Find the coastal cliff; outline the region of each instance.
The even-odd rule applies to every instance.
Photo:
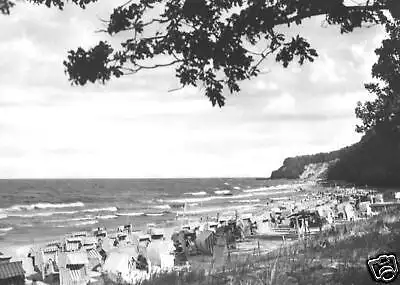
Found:
[[[333,165],[338,162],[341,153],[348,151],[351,147],[347,147],[339,150],[326,153],[321,153],[310,155],[306,155],[291,157],[285,159],[282,166],[278,169],[272,172],[271,179],[283,179],[281,178],[290,179],[326,179],[327,177],[329,168]]]
[[[279,179],[283,178],[290,179],[316,179],[337,180],[344,181],[358,185],[382,186],[385,187],[400,186],[400,139],[396,136],[390,135],[383,133],[371,132],[367,134],[357,143],[339,150],[326,153],[322,153],[286,158],[281,167],[277,170],[272,172],[271,179]]]

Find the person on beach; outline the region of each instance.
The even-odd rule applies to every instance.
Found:
[[[305,227],[305,231],[306,233],[310,233],[309,224],[309,222],[308,218],[305,218],[304,221]]]

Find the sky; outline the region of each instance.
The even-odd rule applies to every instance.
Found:
[[[300,32],[320,54],[314,63],[300,66],[294,63],[286,69],[272,60],[265,62],[263,69],[270,71],[250,81],[242,82],[240,94],[227,96],[226,107],[213,107],[200,88],[187,88],[173,92],[167,91],[180,86],[171,68],[148,71],[114,80],[105,85],[93,84],[84,87],[70,86],[61,61],[66,59],[67,51],[81,46],[88,48],[107,36],[94,31],[104,28],[99,19],[106,19],[113,6],[123,1],[102,1],[83,10],[67,4],[65,12],[18,2],[10,16],[0,16],[0,178],[147,178],[192,177],[268,177],[272,171],[280,167],[286,157],[335,150],[359,141],[361,136],[355,132],[356,119],[354,111],[357,102],[373,98],[364,88],[364,83],[371,81],[370,70],[376,59],[374,52],[384,35],[380,27],[358,29],[351,34],[341,35],[338,27],[326,27],[320,18],[313,18],[300,27],[285,32],[293,34]],[[115,44],[119,39],[109,39]]]

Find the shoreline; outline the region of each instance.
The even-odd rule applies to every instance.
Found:
[[[275,186],[268,186],[264,189],[242,189],[244,195],[250,195],[247,197],[235,198],[229,201],[228,207],[223,207],[228,210],[227,215],[234,215],[235,209],[240,213],[256,213],[267,208],[263,201],[270,201],[289,200],[297,193],[292,189],[275,189]],[[141,220],[135,229],[140,230],[146,229],[147,224],[154,223],[158,226],[167,229],[181,226],[185,221],[179,219],[177,222],[174,218],[178,212],[181,218],[184,211],[180,210],[169,209],[168,213],[164,213],[163,216],[159,215],[149,215],[144,219],[133,216],[121,214],[116,219],[104,220],[100,220],[91,227],[89,225],[74,229],[73,231],[84,231],[89,232],[98,226],[110,228],[109,224],[113,225],[117,225],[117,220],[121,221],[119,225],[132,223],[134,226],[136,218]],[[56,227],[55,230],[62,234],[49,234],[47,238],[45,233],[38,236],[34,236],[32,241],[32,235],[26,234],[18,234],[17,238],[12,238],[12,240],[7,240],[7,235],[14,236],[13,232],[5,233],[3,241],[0,242],[1,246],[15,248],[14,250],[9,250],[9,252],[17,253],[19,247],[23,248],[32,245],[42,244],[62,237],[71,230],[64,230],[60,227]],[[192,221],[197,221],[202,217],[216,217],[221,208],[220,202],[231,199],[231,196],[215,195],[222,201],[214,201],[206,206],[201,203],[189,208],[186,212],[186,218]],[[192,201],[192,199],[202,199],[211,197],[193,197],[189,196],[184,198],[174,199],[172,200],[181,200]],[[80,216],[83,220],[87,210],[83,210]],[[287,184],[287,188],[292,188],[293,184]],[[29,229],[35,227],[23,228],[29,233]],[[164,201],[164,203],[169,203],[169,201]],[[167,223],[167,227],[163,226]],[[25,239],[25,236],[30,238]]]

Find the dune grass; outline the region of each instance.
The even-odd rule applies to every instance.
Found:
[[[394,253],[400,256],[400,212],[393,211],[381,214],[369,219],[336,226],[334,230],[288,244],[278,249],[265,254],[252,254],[238,258],[232,259],[226,264],[225,268],[214,270],[206,268],[187,271],[164,273],[154,275],[148,280],[142,281],[140,285],[253,285],[276,285],[280,284],[287,285],[291,284],[306,285],[333,284],[337,285],[358,284],[378,284],[372,281],[366,266],[366,260],[381,253]],[[119,284],[105,279],[103,284],[112,285]]]

